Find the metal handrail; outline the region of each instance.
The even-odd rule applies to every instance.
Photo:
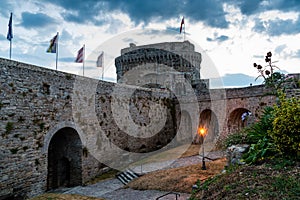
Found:
[[[177,200],[177,196],[181,197],[180,196],[180,194],[175,192],[169,192],[165,194],[156,198],[156,200],[158,200],[163,197],[171,194],[175,194],[176,198],[176,200]]]

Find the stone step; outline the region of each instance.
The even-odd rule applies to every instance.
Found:
[[[116,178],[119,180],[125,185],[127,184],[134,179],[140,177],[140,175],[130,169],[126,169],[126,170],[116,175]]]

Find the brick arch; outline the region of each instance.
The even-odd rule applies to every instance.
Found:
[[[211,109],[205,109],[201,111],[199,119],[199,127],[203,127],[205,128],[207,132],[206,131],[205,141],[206,143],[213,142],[216,140],[219,134],[219,124],[217,116]],[[201,138],[197,134],[195,143],[199,143],[201,140]]]
[[[229,115],[227,123],[228,133],[233,133],[240,130],[244,127],[248,125],[249,121],[248,117],[243,120],[242,119],[242,115],[245,113],[250,112],[251,114],[251,111],[245,108],[237,108],[233,110]]]
[[[75,129],[68,127],[64,127],[56,132],[51,139],[49,145],[48,149],[47,182],[47,190],[49,190],[61,187],[67,187],[81,185],[82,183],[82,162],[83,146],[79,135]]]
[[[47,154],[48,152],[48,150],[49,144],[51,140],[55,133],[57,133],[60,129],[65,128],[67,127],[72,128],[77,132],[84,147],[85,145],[86,147],[86,141],[85,136],[82,131],[74,122],[68,121],[64,121],[51,128],[47,133],[44,138],[42,153]]]

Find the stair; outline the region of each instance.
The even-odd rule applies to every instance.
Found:
[[[116,177],[119,180],[125,185],[126,185],[131,181],[136,178],[140,177],[140,175],[129,169],[126,169],[126,170],[122,172],[117,174]]]

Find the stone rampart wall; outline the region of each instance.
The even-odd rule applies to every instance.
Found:
[[[195,91],[197,98],[193,98],[194,95],[185,94],[177,98],[166,89],[148,89],[105,82],[4,59],[0,59],[0,197],[16,196],[31,197],[44,192],[47,190],[49,147],[53,148],[52,139],[57,133],[65,128],[69,128],[77,133],[80,139],[81,145],[77,141],[73,144],[81,147],[82,183],[86,182],[101,172],[105,165],[98,161],[110,155],[104,154],[96,158],[94,153],[98,151],[105,152],[114,144],[124,151],[138,153],[148,152],[161,148],[175,138],[179,141],[191,141],[196,134],[199,121],[199,115],[203,112],[209,110],[215,114],[220,135],[229,133],[235,124],[230,123],[236,110],[241,109],[252,111],[254,118],[258,118],[263,107],[277,102],[273,95],[267,95],[268,90],[261,86],[257,86],[235,89],[226,89]],[[288,90],[288,96],[300,96],[299,89]],[[195,110],[200,113],[191,115],[189,110]],[[72,156],[64,155],[72,162]],[[119,160],[111,157],[118,164]],[[70,142],[70,149],[74,148]]]

